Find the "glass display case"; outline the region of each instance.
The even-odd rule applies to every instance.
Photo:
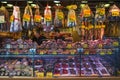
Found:
[[[119,50],[119,44],[118,40],[106,39],[107,40],[97,41],[77,42],[70,42],[60,41],[56,42],[52,41],[46,41],[42,43],[39,47],[36,43],[34,43],[30,40],[22,40],[20,39],[16,41],[7,39],[3,44],[1,49],[0,50],[0,77],[40,77],[38,78],[46,77],[50,77],[54,78],[59,77],[87,77],[107,77],[118,76],[120,68],[119,62],[118,60],[120,59]]]

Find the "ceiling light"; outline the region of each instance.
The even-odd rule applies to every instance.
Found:
[[[105,4],[104,7],[109,7],[111,5],[109,4]]]
[[[84,0],[82,1],[80,2],[82,3],[88,3],[88,1]]]
[[[29,3],[33,3],[33,1],[26,1]]]
[[[13,5],[11,4],[7,4],[8,7],[13,7]]]
[[[61,6],[61,4],[56,4],[56,6]]]
[[[60,3],[60,1],[57,1],[55,0],[54,3]]]
[[[36,7],[36,4],[31,4],[32,7]]]
[[[7,3],[7,1],[3,1],[0,3]]]

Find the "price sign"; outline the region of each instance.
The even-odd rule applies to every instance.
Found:
[[[102,51],[101,50],[100,55],[105,55],[105,53],[106,52]]]
[[[57,54],[57,52],[55,51],[53,51],[53,54]]]
[[[52,72],[47,72],[46,77],[51,78],[52,78],[53,74]]]
[[[5,23],[5,17],[4,16],[0,16],[0,23]]]
[[[91,13],[92,12],[88,9],[89,10],[84,10],[83,13],[84,13],[84,17],[90,17]]]
[[[115,10],[117,11],[112,11],[112,16],[119,16],[119,14],[120,16],[119,11]]]
[[[99,16],[100,15],[102,16],[105,15],[105,8],[102,8],[98,9]]]
[[[30,21],[30,15],[28,14],[24,14],[23,16],[23,20],[26,21]]]
[[[14,16],[12,16],[14,15],[10,16],[10,22],[13,22],[14,20]]]
[[[67,48],[72,48],[72,45],[71,44],[67,44]]]
[[[10,49],[8,48],[11,48],[11,46],[12,45],[8,44],[7,43],[6,48]]]
[[[36,75],[38,78],[43,78],[44,77],[44,73],[42,72],[37,72]]]
[[[74,50],[71,50],[71,54],[75,54]]]
[[[46,14],[45,17],[46,22],[47,21],[51,21],[52,19],[50,14]]]
[[[42,51],[41,50],[39,54],[43,55],[45,53]]]
[[[41,20],[41,16],[39,15],[35,15],[34,18],[35,23],[36,22],[40,22]]]
[[[64,18],[64,16],[63,12],[57,12],[57,16],[59,20],[60,18],[60,20]]]

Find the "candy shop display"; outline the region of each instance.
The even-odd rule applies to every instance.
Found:
[[[6,6],[1,6],[0,11],[0,31],[7,31],[8,32],[10,30],[9,25],[9,13],[5,7]]]
[[[22,27],[20,15],[20,8],[18,6],[14,6],[13,9],[14,9],[13,12],[12,16],[10,18],[11,25],[10,26],[10,32],[18,32],[22,30]]]

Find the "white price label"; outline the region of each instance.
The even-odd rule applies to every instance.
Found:
[[[5,17],[4,16],[0,16],[0,23],[5,23]]]

